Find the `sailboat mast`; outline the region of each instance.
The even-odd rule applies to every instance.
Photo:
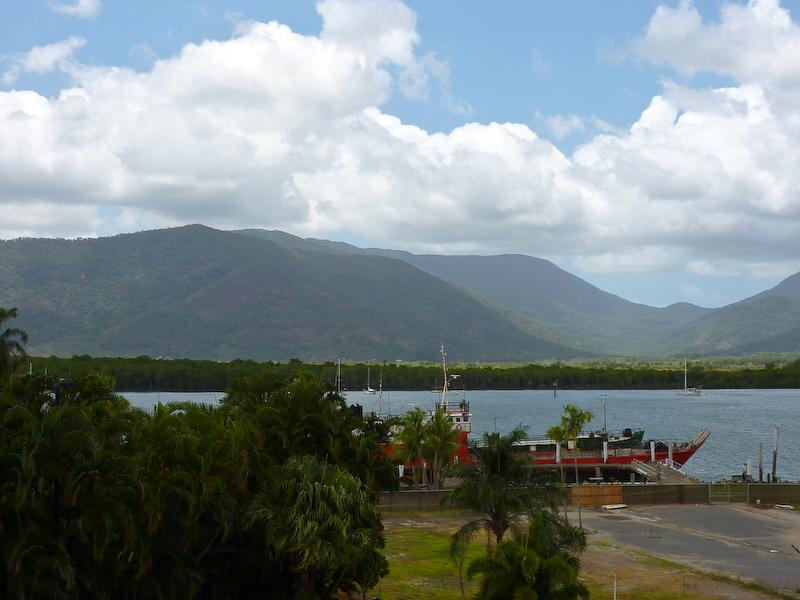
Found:
[[[684,358],[684,390],[688,389],[687,368],[687,360],[685,356]]]
[[[443,386],[441,400],[441,406],[444,411],[447,407],[448,385],[448,380],[446,358],[446,352],[442,343],[441,350],[443,370]]]
[[[603,432],[607,434],[607,408],[605,395],[604,393],[603,404]]]

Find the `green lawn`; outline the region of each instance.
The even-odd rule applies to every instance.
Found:
[[[390,574],[373,590],[374,594],[384,600],[399,600],[424,598],[433,600],[460,599],[458,564],[449,558],[449,535],[459,524],[421,523],[427,519],[424,514],[419,517],[393,518],[388,522],[386,534],[387,540],[385,552],[390,565]],[[476,538],[469,551],[467,561],[482,555],[485,551],[485,538]],[[477,588],[476,582],[465,582],[465,589],[469,598]]]

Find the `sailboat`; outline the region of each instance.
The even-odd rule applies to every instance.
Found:
[[[698,396],[702,395],[702,386],[698,387],[688,387],[688,378],[687,361],[685,356],[684,359],[684,390],[679,390],[678,394],[685,396]]]
[[[368,369],[367,384],[366,388],[363,391],[367,393],[372,395],[376,394],[376,390],[370,386],[370,367],[368,364]]]
[[[346,397],[344,393],[342,384],[341,365],[341,358],[339,357],[337,362],[336,381],[336,388],[338,393],[342,398]]]

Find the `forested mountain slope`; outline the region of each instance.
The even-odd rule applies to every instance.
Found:
[[[82,240],[24,239],[0,242],[0,306],[18,306],[18,324],[30,334],[30,351],[37,353],[113,355],[140,355],[226,359],[239,358],[280,359],[297,358],[331,360],[341,356],[358,359],[395,360],[435,359],[442,341],[459,360],[525,360],[574,357],[576,350],[536,337],[499,312],[455,286],[397,259],[355,253],[348,256],[284,246],[266,240],[196,225],[178,228]]]

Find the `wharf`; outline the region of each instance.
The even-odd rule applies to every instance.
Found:
[[[629,464],[612,464],[600,462],[593,464],[579,464],[577,471],[580,482],[585,484],[620,483],[685,484],[696,484],[700,481],[683,472],[676,463],[671,465],[664,461],[657,461],[647,462],[635,460]],[[564,462],[563,466],[564,478],[567,483],[575,483],[575,465]],[[539,464],[530,466],[540,472],[559,473],[561,469],[558,465],[548,464]]]

